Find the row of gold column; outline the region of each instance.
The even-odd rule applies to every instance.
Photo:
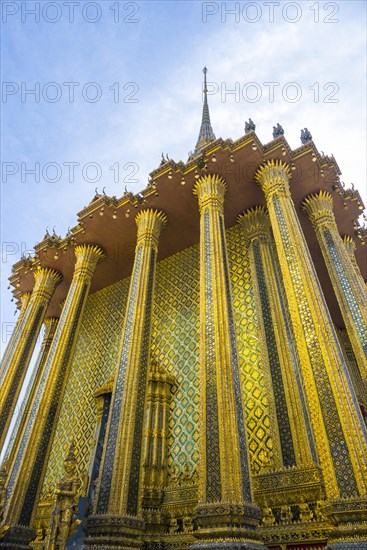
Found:
[[[244,231],[257,303],[259,322],[263,324],[263,335],[262,342],[265,352],[269,357],[271,385],[275,394],[275,404],[278,428],[280,433],[281,464],[269,464],[274,468],[294,466],[306,467],[317,462],[313,433],[302,385],[299,381],[299,360],[296,348],[292,339],[291,328],[288,323],[286,307],[284,300],[284,288],[282,281],[274,243],[271,231],[270,219],[264,207],[260,206],[249,210],[237,218]]]
[[[265,194],[287,296],[289,308],[300,358],[302,372],[305,383],[312,417],[319,457],[322,465],[328,497],[352,496],[366,493],[366,449],[365,435],[362,431],[356,407],[348,390],[348,379],[344,362],[332,324],[297,216],[289,188],[289,168],[280,162],[272,162],[261,168],[257,174],[257,179]]]
[[[309,196],[303,201],[303,209],[307,212],[314,227],[318,240],[336,295],[358,366],[367,392],[367,294],[365,284],[356,269],[356,263],[352,262],[351,256],[339,234],[333,210],[333,200],[329,193],[323,191]]]
[[[42,485],[44,466],[47,462],[54,427],[71,363],[83,313],[93,274],[98,262],[103,256],[101,249],[95,246],[83,245],[75,247],[76,261],[73,279],[46,360],[34,382],[27,405],[27,414],[16,435],[17,444],[15,450],[15,456],[9,472],[7,486],[8,498],[5,506],[0,547],[24,548],[35,536],[32,524],[34,509],[39,489]],[[33,292],[37,291],[37,276],[36,286]]]
[[[47,318],[44,322],[44,333],[40,349],[34,366],[33,371],[20,407],[16,421],[14,425],[10,439],[6,450],[5,457],[7,464],[7,468],[11,469],[15,459],[20,441],[21,426],[26,422],[30,412],[30,406],[33,400],[43,374],[44,367],[47,357],[50,348],[55,334],[58,322],[58,318]]]
[[[56,270],[40,268],[35,273],[35,286],[27,304],[26,309],[23,314],[24,301],[21,312],[15,331],[15,335],[8,345],[9,352],[6,352],[0,378],[0,448],[3,446],[19,395],[32,355],[43,320],[50,300],[56,286],[62,280],[60,275]]]
[[[273,335],[279,358],[279,376],[284,383],[283,408],[292,419],[291,434],[294,463],[307,466],[318,458],[322,466],[328,499],[355,498],[360,503],[366,492],[366,437],[341,351],[297,217],[289,189],[289,168],[280,162],[269,162],[258,171],[257,179],[266,196],[271,226],[264,210],[259,209],[241,218],[248,239],[254,279],[259,283],[260,265],[266,281],[267,299],[274,329]],[[225,237],[223,207],[226,184],[215,174],[199,179],[195,187],[200,209],[201,367],[201,397],[199,501],[195,514],[198,544],[235,543],[248,544],[247,548],[262,548],[255,530],[259,520],[259,511],[252,501],[244,416],[240,382]],[[140,547],[143,524],[141,507],[144,475],[142,455],[155,270],[159,237],[166,220],[161,212],[144,210],[136,218],[138,229],[136,252],[121,340],[120,359],[114,391],[98,490],[96,514],[88,520],[89,537],[85,542],[96,549],[120,545],[126,548]],[[92,275],[103,252],[96,247],[82,246],[76,248],[77,261],[73,279],[53,342],[31,402],[27,420],[17,447],[17,458],[10,474],[11,489],[5,513],[6,535],[24,544],[31,540],[31,532],[14,525],[30,525],[39,486],[39,472],[48,452],[55,418],[70,364]],[[280,273],[284,286],[312,427],[308,425],[308,413],[302,407],[300,393],[291,359],[279,292]],[[21,326],[35,322],[26,309]],[[11,375],[14,369],[8,368],[9,387],[15,384]],[[272,243],[271,231],[275,238],[276,253]]]
[[[367,469],[367,443],[366,432],[344,358],[320,286],[296,212],[289,188],[290,168],[280,161],[269,161],[257,171],[256,178],[265,195],[287,297],[288,306],[293,327],[314,431],[317,450],[324,477],[327,498],[331,501],[328,512],[336,524],[344,524],[351,508],[356,507],[361,511],[359,517],[360,524],[351,526],[343,531],[341,540],[366,542],[366,531],[362,524],[366,513]],[[337,529],[334,540],[338,541]],[[353,520],[351,514],[347,521]],[[349,503],[341,499],[350,499]]]

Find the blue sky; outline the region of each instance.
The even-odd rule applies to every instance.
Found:
[[[217,137],[236,139],[244,133],[244,123],[250,116],[257,125],[257,133],[264,143],[272,140],[272,126],[278,122],[283,125],[288,142],[294,148],[300,145],[300,129],[308,126],[318,149],[335,155],[346,183],[354,182],[366,203],[366,4],[362,1],[314,2],[252,2],[148,1],[128,2],[108,0],[95,2],[34,1],[16,2],[2,0],[2,124],[1,239],[2,243],[1,294],[2,348],[8,325],[16,319],[7,280],[13,263],[20,259],[21,251],[30,250],[44,236],[46,226],[62,235],[76,223],[76,213],[92,199],[95,187],[106,187],[107,194],[121,196],[126,185],[130,191],[138,191],[146,186],[148,174],[159,165],[162,150],[175,160],[186,160],[188,152],[194,148],[200,126],[202,67],[208,66],[209,102],[213,128]],[[39,162],[40,178],[25,172]],[[39,86],[40,98],[23,92]],[[74,182],[70,176],[70,163],[76,163]],[[28,11],[39,9],[39,21]],[[74,102],[70,102],[69,91],[74,88]],[[272,101],[269,82],[275,83]],[[225,93],[237,87],[238,95]],[[96,93],[102,94],[98,101],[93,101]],[[119,166],[119,176],[111,168]],[[99,181],[91,181],[96,175],[101,176]],[[74,22],[69,21],[72,7]]]

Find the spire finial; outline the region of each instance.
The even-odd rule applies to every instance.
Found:
[[[195,154],[201,151],[207,144],[216,139],[216,138],[211,125],[207,97],[207,78],[206,76],[208,71],[206,67],[203,68],[204,78],[204,89],[203,87],[204,95],[204,100],[202,117],[202,121],[200,130],[199,135],[195,149]]]

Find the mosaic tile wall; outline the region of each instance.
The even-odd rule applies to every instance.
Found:
[[[157,268],[152,334],[152,352],[156,361],[175,377],[178,386],[171,403],[169,449],[169,467],[171,471],[181,470],[186,464],[192,472],[195,468],[198,458],[199,352],[199,246],[196,245],[158,263]],[[130,281],[128,278],[90,296],[87,303],[70,377],[68,383],[51,453],[43,489],[43,494],[57,482],[63,472],[63,462],[68,450],[71,439],[75,439],[79,470],[88,469],[96,420],[93,393],[111,377],[116,367],[120,334]],[[272,441],[269,434],[270,424],[265,382],[262,370],[262,361],[254,300],[248,263],[244,253],[244,242],[241,228],[236,226],[226,231],[229,263],[241,375],[247,421],[247,431],[251,464],[256,472],[272,452]]]
[[[186,463],[192,471],[197,462],[198,418],[199,397],[198,393],[199,377],[199,247],[195,246],[161,262],[157,266],[152,341],[152,352],[156,361],[175,377],[177,388],[171,403],[169,447],[169,454],[168,463],[170,468],[176,468],[180,471]]]
[[[263,359],[260,342],[260,335],[255,306],[255,301],[250,272],[249,262],[245,252],[245,241],[242,228],[237,225],[227,231],[227,247],[232,289],[232,295],[237,335],[237,342],[247,424],[247,435],[251,467],[255,473],[267,462],[272,455],[273,448],[267,392],[269,381],[265,379],[265,369],[263,365]]]

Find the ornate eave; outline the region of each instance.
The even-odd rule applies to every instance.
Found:
[[[189,159],[186,163],[167,160],[150,173],[149,184],[137,194],[127,192],[118,198],[105,195],[98,195],[78,213],[77,225],[68,231],[65,237],[48,236],[36,245],[34,257],[21,260],[14,265],[10,283],[14,287],[13,295],[18,301],[22,293],[32,290],[34,284],[33,269],[39,266],[54,268],[62,273],[64,281],[57,287],[46,316],[59,316],[59,304],[66,296],[71,280],[75,261],[73,249],[76,244],[90,243],[100,246],[106,251],[106,258],[96,272],[91,289],[93,293],[130,275],[132,267],[136,239],[135,214],[146,207],[163,210],[168,215],[168,227],[161,238],[159,259],[165,258],[199,242],[199,218],[197,202],[192,192],[196,179],[206,173],[217,173],[227,181],[228,189],[225,204],[225,218],[227,228],[233,226],[239,213],[258,204],[266,205],[264,196],[254,179],[256,168],[269,159],[280,159],[288,163],[292,168],[291,192],[335,323],[343,327],[339,309],[328,278],[318,243],[310,222],[300,209],[300,205],[305,196],[323,189],[333,195],[335,213],[340,233],[354,238],[356,242],[356,257],[361,269],[363,277],[367,280],[367,269],[363,244],[367,232],[359,225],[358,218],[364,206],[357,190],[345,188],[340,179],[340,169],[333,156],[321,156],[312,140],[293,151],[283,135],[263,145],[255,132],[251,131],[236,140],[219,138],[205,146],[199,154]]]

